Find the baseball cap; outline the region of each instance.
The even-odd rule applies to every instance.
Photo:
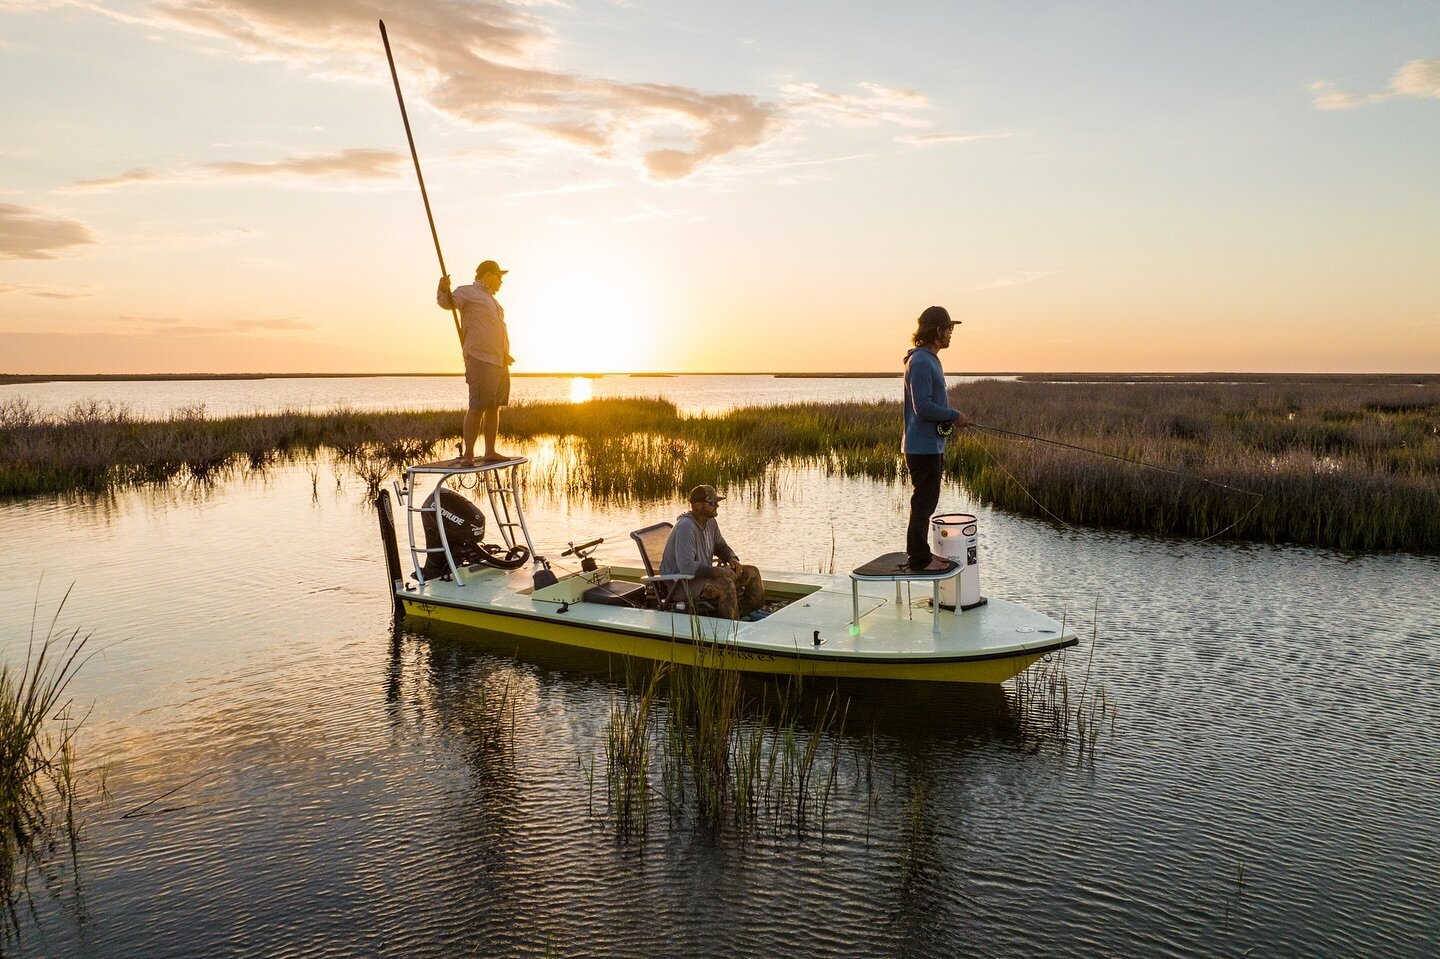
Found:
[[[714,486],[706,484],[695,486],[690,492],[689,499],[691,503],[703,501],[708,502],[717,502],[726,498],[718,494]]]

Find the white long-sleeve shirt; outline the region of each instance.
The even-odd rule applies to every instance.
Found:
[[[463,352],[468,357],[504,368],[507,364],[509,355],[509,343],[503,308],[489,291],[479,283],[463,285],[447,293],[442,283],[437,290],[437,304],[444,309],[456,309],[460,311]]]

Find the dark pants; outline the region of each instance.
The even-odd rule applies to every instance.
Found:
[[[930,520],[939,502],[943,468],[943,454],[906,454],[905,459],[914,489],[911,497],[906,546],[910,568],[917,569],[926,566],[933,559],[929,543]]]

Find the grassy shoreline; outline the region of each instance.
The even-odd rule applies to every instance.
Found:
[[[1369,550],[1440,551],[1440,385],[1285,381],[1269,383],[1053,383],[985,380],[952,388],[952,403],[979,423],[1100,451],[1106,457],[972,429],[959,433],[946,458],[947,473],[990,506],[1067,523],[1173,536],[1205,536]],[[548,470],[532,469],[528,483],[614,501],[663,499],[700,482],[758,490],[773,488],[777,470],[790,466],[818,467],[829,474],[892,481],[904,476],[898,448],[899,402],[814,403],[744,408],[717,415],[681,416],[673,404],[659,400],[601,400],[583,404],[539,403],[510,407],[503,418],[504,436],[518,442],[553,438],[556,456]],[[124,409],[91,402],[50,418],[17,400],[0,403],[0,495],[26,495],[210,477],[229,467],[260,469],[273,462],[334,450],[370,482],[418,458],[451,454],[461,411],[293,412],[208,419],[201,409],[180,410],[164,421],[134,419]],[[1173,473],[1144,469],[1120,460],[1138,460]]]
[[[1013,377],[1023,382],[1074,383],[1289,383],[1408,384],[1420,386],[1440,384],[1440,373],[1279,373],[1223,372],[1184,373],[1165,372],[1125,373],[982,371],[950,371],[952,376]],[[264,373],[260,372],[214,373],[176,373],[130,374],[34,374],[0,373],[0,386],[66,382],[237,381],[280,379],[343,379],[461,377],[463,372]],[[900,378],[904,372],[897,370],[877,371],[811,371],[685,372],[534,372],[512,373],[512,377],[597,378],[610,377],[666,378],[681,376],[768,376],[780,379],[871,379]]]

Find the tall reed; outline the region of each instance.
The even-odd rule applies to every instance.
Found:
[[[1098,628],[1092,625],[1092,634],[1086,661],[1076,689],[1072,692],[1069,668],[1065,649],[1047,656],[1040,662],[1010,680],[1014,697],[1012,718],[1015,730],[1023,741],[1034,746],[1049,745],[1063,753],[1074,747],[1080,757],[1094,756],[1102,735],[1114,732],[1119,707],[1101,682],[1091,683]]]
[[[606,792],[612,826],[623,839],[645,835],[653,805],[661,805],[675,824],[688,823],[709,834],[733,827],[742,837],[761,827],[800,829],[817,820],[823,830],[835,786],[847,707],[833,694],[815,699],[807,697],[798,678],[753,680],[726,662],[728,645],[723,639],[702,642],[697,664],[659,664],[639,678],[628,672],[624,692],[612,704],[606,732]]]
[[[75,860],[80,832],[79,806],[93,796],[105,797],[104,771],[100,769],[93,784],[86,781],[77,767],[77,737],[85,718],[74,714],[68,687],[88,658],[89,633],[56,631],[59,617],[69,593],[67,589],[43,639],[36,640],[33,624],[23,664],[0,662],[0,899],[5,903],[5,936],[17,931],[17,905],[29,896],[28,880],[33,867],[64,845]]]

